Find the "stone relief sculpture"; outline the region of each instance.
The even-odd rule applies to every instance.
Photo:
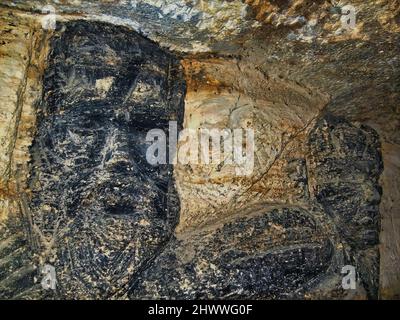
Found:
[[[0,35],[5,39],[0,52],[0,58],[10,56],[25,35],[26,50],[13,60],[19,69],[9,62],[16,75],[11,78],[6,59],[0,77],[8,90],[17,92],[15,102],[6,95],[1,117],[15,125],[1,125],[0,137],[4,154],[0,162],[0,299],[354,299],[375,299],[383,296],[385,252],[382,259],[382,221],[387,211],[385,145],[397,137],[389,127],[385,131],[369,118],[363,121],[356,97],[349,108],[345,109],[347,89],[339,88],[341,95],[334,96],[335,80],[324,80],[317,91],[318,81],[297,81],[296,64],[287,63],[287,74],[271,61],[274,52],[248,37],[252,27],[247,19],[241,34],[230,34],[229,28],[221,28],[221,34],[208,43],[213,49],[200,52],[178,44],[193,32],[200,43],[204,41],[195,24],[185,29],[185,13],[176,25],[169,26],[170,32],[183,31],[174,43],[162,28],[156,32],[150,1],[147,8],[139,6],[136,21],[143,21],[143,31],[125,23],[131,11],[121,20],[78,18],[66,13],[54,30],[42,30],[38,19],[21,18],[20,32],[6,38],[8,28],[12,28],[14,9],[1,14],[6,27]],[[172,120],[179,130],[208,128],[229,129],[245,128],[254,130],[254,168],[250,175],[234,175],[234,165],[225,160],[212,164],[168,162],[164,164],[150,164],[146,158],[150,142],[147,134],[152,128],[167,132]],[[321,66],[307,65],[301,75],[328,74],[326,62]],[[356,272],[349,289],[345,284],[346,269]],[[351,84],[358,88],[358,80],[351,78]],[[24,5],[17,3],[18,10],[27,10]],[[235,46],[227,46],[231,35]],[[167,156],[171,136],[167,136]],[[252,10],[262,10],[252,3]],[[202,31],[212,27],[204,24]]]

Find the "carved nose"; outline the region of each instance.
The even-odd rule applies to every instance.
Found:
[[[110,171],[114,173],[123,172],[130,172],[135,173],[135,166],[133,158],[130,154],[128,142],[128,136],[120,129],[114,129],[111,134],[107,137],[102,152],[101,150],[102,156],[101,168],[105,170]]]

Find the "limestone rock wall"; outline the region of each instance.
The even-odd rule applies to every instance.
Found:
[[[49,46],[49,34],[43,31],[39,19],[32,16],[10,11],[2,11],[0,15],[1,22],[0,71],[1,94],[0,115],[0,171],[0,253],[1,257],[0,290],[3,298],[10,297],[20,298],[26,291],[34,297],[33,283],[38,270],[33,262],[32,238],[28,237],[33,232],[29,207],[30,191],[27,185],[29,174],[28,163],[31,158],[29,148],[32,142],[36,129],[37,107],[41,102],[42,94],[42,80],[44,73]]]
[[[257,69],[251,64],[232,59],[215,59],[206,60],[184,60],[184,64],[187,76],[187,91],[185,105],[185,128],[219,128],[223,129],[252,128],[255,132],[255,145],[254,168],[248,175],[236,174],[234,164],[217,163],[211,166],[197,165],[176,166],[177,184],[181,191],[182,212],[178,230],[186,226],[195,227],[203,222],[231,214],[250,202],[266,201],[282,203],[304,202],[308,192],[306,184],[297,183],[295,176],[303,174],[296,167],[304,158],[304,151],[301,142],[312,123],[319,115],[327,103],[329,97],[295,83],[285,82],[278,78],[270,77]],[[202,201],[196,201],[199,197]]]
[[[35,129],[36,112],[35,108],[40,101],[42,92],[41,79],[44,73],[45,63],[47,55],[48,41],[47,35],[43,31],[38,20],[28,16],[10,11],[1,11],[1,46],[0,50],[1,66],[1,94],[2,100],[1,107],[0,138],[1,144],[0,177],[0,186],[1,194],[10,199],[17,194],[17,175],[23,189],[27,174],[26,165],[30,157],[28,149],[31,143]],[[1,210],[0,217],[4,217],[9,209]],[[4,200],[4,206],[7,206],[8,200]]]
[[[329,1],[298,1],[143,1],[49,2],[56,10],[57,18],[62,24],[76,20],[108,22],[110,35],[114,32],[112,25],[121,25],[145,35],[162,47],[170,49],[181,61],[187,87],[183,124],[185,128],[234,127],[254,127],[256,132],[256,153],[253,173],[248,176],[233,176],[234,166],[222,164],[208,166],[176,165],[173,170],[180,201],[179,221],[172,222],[175,231],[139,270],[138,274],[129,269],[130,289],[116,295],[124,297],[237,297],[286,298],[299,288],[303,298],[352,298],[351,294],[340,289],[339,268],[345,263],[354,263],[360,273],[360,289],[354,297],[397,298],[400,291],[399,206],[399,128],[400,119],[399,2],[395,0],[367,1],[351,1],[357,9],[357,27],[351,31],[341,30],[339,9]],[[58,60],[49,56],[54,32],[41,28],[43,2],[36,1],[5,1],[0,8],[0,90],[1,94],[0,115],[0,286],[3,297],[55,297],[34,284],[40,265],[53,255],[52,262],[61,263],[55,251],[41,248],[44,239],[31,238],[42,209],[36,213],[27,181],[38,170],[32,164],[34,152],[29,147],[38,130],[37,119],[48,115],[43,108],[43,93],[52,96],[52,88],[43,86],[43,76],[52,77],[46,62]],[[103,101],[113,86],[124,90],[124,83],[115,84],[115,74],[106,74],[87,86],[69,81],[71,94],[63,100],[72,105],[76,99]],[[76,291],[77,296],[106,297],[114,285],[106,270],[93,292]],[[113,61],[105,46],[97,64],[104,66]],[[276,268],[283,259],[294,263],[285,276]],[[278,287],[283,278],[296,280],[300,287]],[[145,96],[146,89],[126,94],[127,100]],[[71,277],[73,267],[64,265],[61,279]],[[65,297],[76,288],[72,281],[70,289],[61,282]],[[89,49],[85,48],[81,62],[91,58]],[[148,229],[147,221],[137,220],[142,229]],[[141,247],[132,243],[127,245],[127,250]],[[260,270],[272,276],[262,280]],[[73,132],[68,136],[72,142],[77,139]],[[58,247],[60,238],[49,247]],[[125,117],[122,111],[115,118]],[[105,202],[118,205],[113,199]],[[297,272],[300,265],[305,272]]]

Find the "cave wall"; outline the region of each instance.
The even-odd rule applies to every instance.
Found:
[[[193,287],[192,272],[179,275],[180,269],[188,270],[187,261],[180,258],[191,256],[194,244],[206,234],[217,243],[236,228],[246,234],[248,223],[234,217],[238,211],[262,224],[263,218],[257,205],[263,202],[276,204],[281,213],[294,212],[294,216],[316,211],[316,216],[327,214],[328,224],[341,225],[342,196],[354,194],[348,201],[357,218],[368,222],[358,227],[363,248],[354,256],[360,265],[365,289],[377,292],[379,271],[380,298],[398,298],[400,285],[398,267],[400,261],[399,240],[398,178],[399,170],[399,96],[398,23],[396,19],[399,9],[397,1],[354,1],[361,12],[357,29],[349,33],[335,33],[339,21],[331,23],[326,0],[309,7],[303,0],[291,5],[249,1],[245,16],[241,4],[232,4],[226,15],[203,26],[187,26],[193,22],[177,19],[164,3],[149,3],[152,7],[141,6],[130,16],[121,17],[119,6],[108,16],[103,15],[110,6],[101,2],[93,7],[73,6],[58,7],[61,20],[90,19],[126,25],[142,33],[183,57],[182,64],[187,84],[184,127],[208,126],[207,121],[212,118],[216,126],[256,125],[262,134],[257,142],[266,146],[257,153],[253,177],[232,178],[230,166],[208,168],[176,166],[174,172],[182,206],[176,237],[159,260],[175,257],[165,270],[150,269],[135,284],[129,295],[133,297],[180,294],[184,297],[200,292],[221,296],[227,289],[209,293],[206,289],[219,269],[226,270],[227,258],[218,253],[212,265],[204,265],[202,258],[210,253],[199,250],[191,259],[206,270],[195,271],[205,276]],[[40,24],[41,15],[27,13],[34,1],[17,2],[17,9],[1,8],[1,79],[2,83],[1,128],[1,191],[2,247],[6,248],[3,254],[32,242],[25,236],[32,230],[29,222],[21,225],[15,217],[30,215],[27,209],[32,190],[26,185],[28,174],[27,164],[31,157],[29,148],[36,130],[36,118],[42,96],[42,82],[52,31],[44,31]],[[320,124],[327,113],[339,118],[339,126],[347,128],[334,140],[335,158],[329,174],[341,180],[340,171],[352,171],[354,159],[343,163],[349,152],[341,149],[348,131],[352,132],[350,140],[361,139],[360,143],[350,147],[350,151],[358,160],[358,171],[351,177],[353,189],[356,182],[362,188],[349,191],[347,186],[335,191],[329,203],[317,199],[326,186],[318,177],[319,168],[309,144],[311,135]],[[29,262],[21,261],[19,265],[11,266],[12,276],[2,286],[34,274],[34,265],[19,269]],[[158,32],[160,22],[151,15],[157,6],[164,9],[167,28],[164,35]],[[177,272],[183,283],[165,293],[157,290],[162,284],[175,278],[173,272]],[[237,26],[225,27],[231,16],[246,20],[245,27],[236,34]],[[358,149],[362,146],[382,151],[383,170],[379,159]],[[269,250],[254,243],[253,251],[243,247],[243,252],[250,257]],[[377,265],[376,227],[380,227],[380,269]],[[245,279],[232,283],[230,288],[253,285]],[[278,264],[282,256],[267,255],[263,259]],[[263,208],[263,214],[274,217],[276,210]],[[258,293],[250,290],[237,295],[252,296]],[[153,278],[159,272],[165,274],[165,279]],[[342,240],[331,239],[340,248]],[[30,259],[24,248],[20,253]],[[306,17],[305,21],[296,19],[299,15]],[[343,255],[353,251],[353,244]],[[317,204],[318,208],[310,208],[310,203]],[[206,225],[214,220],[211,230]],[[279,297],[286,292],[273,292]],[[16,235],[10,243],[11,232]],[[244,262],[243,269],[250,267]]]

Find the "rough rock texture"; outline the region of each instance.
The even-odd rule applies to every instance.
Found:
[[[235,214],[226,211],[198,228],[192,226],[177,234],[177,239],[171,242],[148,270],[139,278],[132,288],[132,297],[148,298],[154,295],[159,298],[256,298],[341,297],[346,295],[338,289],[341,281],[337,277],[337,269],[346,264],[355,265],[369,297],[377,298],[379,270],[378,249],[380,186],[378,180],[382,167],[379,142],[375,131],[368,127],[357,128],[343,119],[324,114],[316,123],[305,142],[310,148],[307,159],[297,159],[287,164],[288,175],[300,185],[306,185],[309,191],[303,195],[303,201],[317,205],[313,208],[287,207],[283,205],[269,208],[267,204],[248,205],[244,208],[237,205]],[[321,203],[323,211],[319,213],[317,203]],[[322,290],[317,289],[319,283],[325,283]],[[301,170],[292,170],[295,166]]]
[[[1,99],[0,112],[0,193],[11,198],[0,202],[0,219],[8,214],[14,205],[12,198],[17,195],[18,183],[23,189],[27,174],[26,167],[29,156],[28,149],[33,137],[36,117],[35,106],[40,100],[42,92],[41,80],[44,71],[48,48],[48,36],[43,31],[39,23],[25,15],[18,16],[18,26],[16,22],[16,14],[1,11],[1,36],[0,57],[1,61],[0,92]]]
[[[295,207],[270,207],[262,205],[251,210],[244,210],[240,214],[205,226],[187,233],[181,233],[176,240],[170,242],[161,255],[157,257],[151,267],[140,276],[132,286],[132,298],[163,298],[192,299],[229,298],[233,299],[248,298],[289,298],[304,297],[305,293],[325,276],[325,272],[329,270],[328,274],[337,267],[338,262],[342,259],[341,252],[336,252],[331,241],[334,241],[323,221],[318,221],[317,214],[311,215],[306,209]]]
[[[52,32],[39,29],[43,1],[4,1],[1,6],[1,71],[2,95],[0,132],[2,156],[0,160],[1,178],[0,297],[79,297],[156,297],[363,298],[396,298],[400,293],[399,204],[400,115],[399,4],[398,0],[352,1],[357,11],[356,29],[343,30],[340,20],[342,2],[297,0],[293,1],[106,1],[51,1],[63,26],[76,26],[66,31],[61,26],[51,41]],[[210,166],[178,165],[166,169],[148,168],[137,161],[142,149],[135,144],[142,129],[166,125],[159,122],[171,109],[145,110],[133,119],[125,109],[131,102],[159,95],[158,85],[138,85],[139,92],[129,90],[139,66],[126,56],[128,39],[122,33],[140,42],[133,29],[157,43],[144,41],[157,58],[149,62],[150,68],[163,60],[156,51],[175,59],[157,46],[169,48],[182,63],[186,84],[184,127],[254,128],[256,133],[256,154],[253,174],[242,177],[232,176],[234,167],[221,163]],[[171,182],[171,190],[163,186],[161,194],[179,195],[181,207],[177,226],[178,213],[161,216],[151,214],[166,206],[139,202],[157,192],[153,185],[163,181]],[[32,286],[34,274],[40,279],[38,269],[45,261],[56,265],[60,288],[56,293]],[[356,292],[342,290],[340,269],[345,264],[354,264],[360,276]],[[97,168],[99,145],[112,146],[112,142],[123,161]],[[118,175],[122,163],[136,163],[140,170]],[[134,253],[136,258],[129,269],[109,271],[114,262],[121,267]],[[31,188],[27,186],[27,162],[31,159]],[[99,230],[104,236],[98,240],[86,227]],[[87,37],[91,34],[102,45],[94,48]],[[50,44],[54,49],[48,58],[49,67],[45,69],[45,58]],[[128,239],[140,239],[126,248],[120,243]],[[33,130],[37,126],[36,142],[29,151]],[[119,40],[112,51],[106,44],[115,37]],[[114,186],[129,194],[123,201],[117,190]],[[86,125],[98,121],[99,126],[86,131]],[[68,59],[69,46],[78,60]],[[96,121],[83,119],[86,105],[88,118],[95,116]],[[45,94],[40,100],[43,74]],[[100,128],[118,128],[115,134]],[[45,158],[58,165],[47,167]],[[54,132],[52,146],[47,130]],[[127,132],[121,122],[132,125]],[[131,225],[118,222],[127,217]],[[151,185],[148,193],[143,192],[147,183]],[[120,189],[119,180],[129,186]],[[91,178],[79,179],[86,172]],[[90,255],[103,258],[95,262]],[[124,24],[128,29],[113,27]],[[39,123],[34,123],[39,110]],[[66,261],[76,261],[77,267]],[[64,255],[72,251],[72,258]],[[119,212],[130,212],[116,217]]]
[[[290,199],[300,201],[306,196],[305,185],[295,183],[289,172],[281,169],[286,162],[301,161],[302,150],[297,146],[296,154],[283,155],[291,145],[296,143],[310,125],[327,103],[327,97],[291,82],[283,82],[278,79],[271,79],[250,64],[242,65],[235,59],[214,59],[198,61],[188,60],[183,61],[187,76],[187,92],[185,102],[185,118],[184,127],[189,128],[252,128],[255,132],[255,143],[254,168],[248,175],[236,175],[235,170],[238,166],[234,164],[217,163],[206,166],[201,164],[176,165],[176,174],[181,196],[182,208],[179,229],[204,223],[209,219],[218,216],[229,215],[250,202],[267,201],[284,203]],[[196,201],[200,197],[203,201]]]
[[[29,194],[26,185],[28,175],[29,147],[33,138],[36,122],[36,114],[35,109],[41,98],[42,92],[41,79],[44,73],[46,57],[47,57],[49,35],[43,32],[39,21],[27,15],[0,11],[1,22],[0,33],[0,94],[1,98],[0,109],[0,294],[1,298],[21,298],[26,292],[31,296],[35,295],[34,278],[37,273],[37,269],[31,259],[34,254],[31,247],[29,222],[30,218],[28,210]]]
[[[5,1],[5,5],[16,7],[21,9],[40,13],[45,5],[53,5],[56,14],[69,15],[79,15],[84,18],[128,26],[138,32],[172,49],[177,49],[183,52],[206,52],[210,50],[209,46],[217,43],[229,46],[229,41],[242,33],[258,26],[259,22],[253,17],[250,6],[240,1],[210,1],[196,0],[192,1],[180,0],[134,0],[112,1],[106,0],[85,2],[87,1],[47,1],[43,3],[39,1]]]
[[[308,142],[310,149],[310,155],[307,162],[311,191],[316,200],[321,203],[326,213],[332,217],[336,224],[339,233],[351,248],[352,263],[357,267],[369,292],[378,292],[379,274],[379,254],[378,250],[380,225],[379,206],[382,191],[378,182],[382,169],[382,164],[379,141],[376,132],[369,127],[363,125],[356,127],[339,118],[329,115],[319,120],[311,132]]]
[[[107,297],[123,289],[132,276],[146,264],[169,238],[178,219],[179,203],[173,182],[171,165],[152,167],[146,160],[147,143],[145,139],[147,130],[154,128],[167,129],[169,119],[182,122],[184,85],[179,65],[175,59],[152,43],[123,28],[96,23],[74,22],[61,27],[62,31],[54,36],[48,67],[44,81],[45,96],[40,111],[40,119],[32,149],[33,158],[31,182],[32,194],[31,210],[36,241],[42,259],[56,266],[59,284],[58,294],[62,297],[77,298],[94,298]]]

